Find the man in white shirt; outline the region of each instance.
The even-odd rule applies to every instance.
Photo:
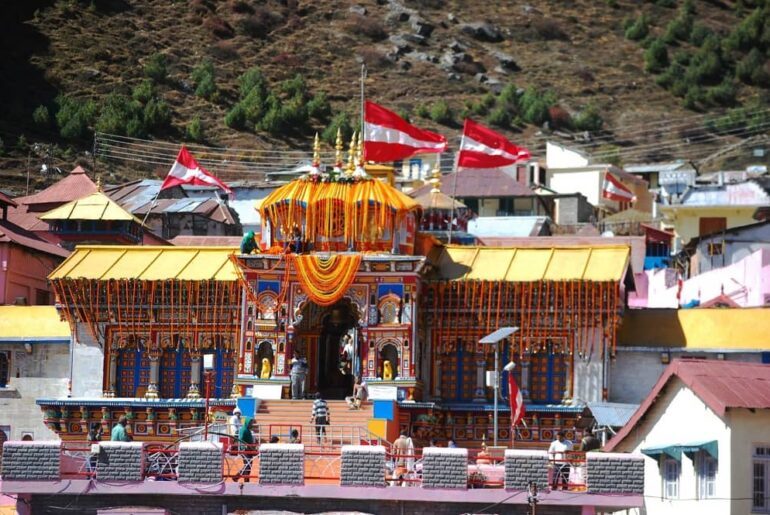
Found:
[[[233,439],[237,439],[242,425],[241,420],[241,410],[236,406],[233,411],[232,415],[229,419],[228,424],[228,432]]]
[[[567,489],[569,481],[570,468],[568,452],[573,450],[573,443],[569,440],[567,440],[564,431],[560,431],[557,435],[557,439],[550,444],[549,451],[549,458],[554,465],[553,469],[552,488],[554,490],[558,489],[561,482],[561,489]]]

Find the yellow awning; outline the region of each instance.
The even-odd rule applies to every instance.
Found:
[[[629,246],[609,245],[604,246],[547,247],[539,248],[503,248],[456,246],[445,246],[438,261],[439,275],[441,279],[456,280],[475,280],[525,282],[545,280],[550,281],[580,280],[591,281],[621,281],[628,265],[630,250]]]
[[[95,192],[90,195],[65,204],[43,214],[39,218],[46,221],[61,220],[89,220],[112,221],[134,221],[141,225],[142,222],[101,192]]]
[[[120,279],[132,279],[149,281],[172,280],[204,280],[233,281],[237,280],[237,273],[228,256],[238,252],[237,247],[129,246],[79,246],[60,266],[49,275],[49,280],[66,279],[92,279],[97,280]]]
[[[59,315],[54,306],[0,306],[0,341],[8,339],[26,339],[69,338],[71,334],[68,322],[60,320]]]

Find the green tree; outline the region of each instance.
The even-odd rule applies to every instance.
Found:
[[[645,67],[646,72],[657,73],[665,69],[669,63],[668,52],[666,44],[661,39],[655,39],[644,53]]]
[[[56,101],[58,108],[56,115],[56,121],[61,136],[66,139],[78,139],[86,136],[90,125],[93,121],[97,111],[95,103],[91,100],[82,100],[60,95]]]
[[[341,112],[334,116],[334,117],[324,130],[322,134],[322,139],[329,145],[335,145],[338,127],[340,129],[344,143],[345,142],[349,141],[352,136],[353,131],[349,116],[346,112]]]
[[[35,124],[39,127],[45,129],[50,126],[51,120],[50,113],[48,109],[45,105],[39,105],[33,112],[32,117]]]
[[[155,87],[153,81],[150,79],[145,79],[138,85],[133,88],[132,93],[132,98],[144,104],[148,102],[152,98],[155,96]]]
[[[631,23],[625,31],[625,38],[634,41],[641,41],[649,34],[649,20],[646,14],[642,14]]]
[[[195,115],[186,128],[186,134],[187,138],[193,141],[200,142],[204,140],[204,135],[203,126],[199,115]]]
[[[323,121],[327,120],[331,114],[331,108],[326,93],[322,91],[315,93],[312,99],[308,102],[307,107],[308,115],[316,120]]]
[[[168,77],[167,59],[165,55],[160,53],[155,53],[148,58],[144,65],[144,72],[146,76],[158,82],[164,82]]]
[[[766,63],[766,57],[755,47],[737,63],[735,71],[737,78],[746,83],[762,87],[770,86],[770,77],[765,67]]]
[[[438,100],[430,107],[430,119],[437,123],[448,125],[453,123],[454,119],[452,111],[448,104],[443,100]]]
[[[194,68],[191,78],[195,87],[195,95],[210,100],[215,94],[218,91],[215,83],[215,72],[213,62],[206,60]]]
[[[511,121],[511,115],[509,111],[504,107],[495,107],[489,114],[485,119],[488,124],[501,128],[505,129],[510,127]]]
[[[598,107],[593,104],[590,104],[573,118],[573,122],[575,129],[582,131],[597,131],[602,129],[604,122],[603,118],[600,113]]]

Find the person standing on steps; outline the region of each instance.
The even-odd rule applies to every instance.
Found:
[[[290,375],[291,393],[292,399],[304,399],[305,385],[308,368],[307,361],[296,352],[291,362]]]
[[[311,423],[315,426],[318,444],[321,444],[322,440],[322,435],[326,436],[326,426],[330,424],[330,420],[328,404],[322,397],[321,393],[318,392],[312,408]]]

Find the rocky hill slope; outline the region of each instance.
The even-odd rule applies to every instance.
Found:
[[[95,132],[148,140],[181,141],[238,149],[309,149],[312,134],[356,123],[359,106],[361,64],[367,65],[366,96],[411,118],[414,123],[447,134],[455,144],[465,115],[489,124],[538,153],[547,136],[578,145],[607,161],[633,162],[680,157],[702,159],[715,151],[767,133],[770,77],[770,2],[762,0],[609,0],[472,2],[461,0],[176,0],[31,0],[4,4],[0,24],[3,54],[0,58],[0,137],[2,141],[0,188],[16,193],[25,188],[25,172],[32,168],[32,189],[52,179],[37,174],[41,162],[68,169],[78,162],[92,167]],[[112,182],[147,175],[162,167],[149,155],[146,162],[107,160]],[[224,172],[226,179],[258,176]]]

